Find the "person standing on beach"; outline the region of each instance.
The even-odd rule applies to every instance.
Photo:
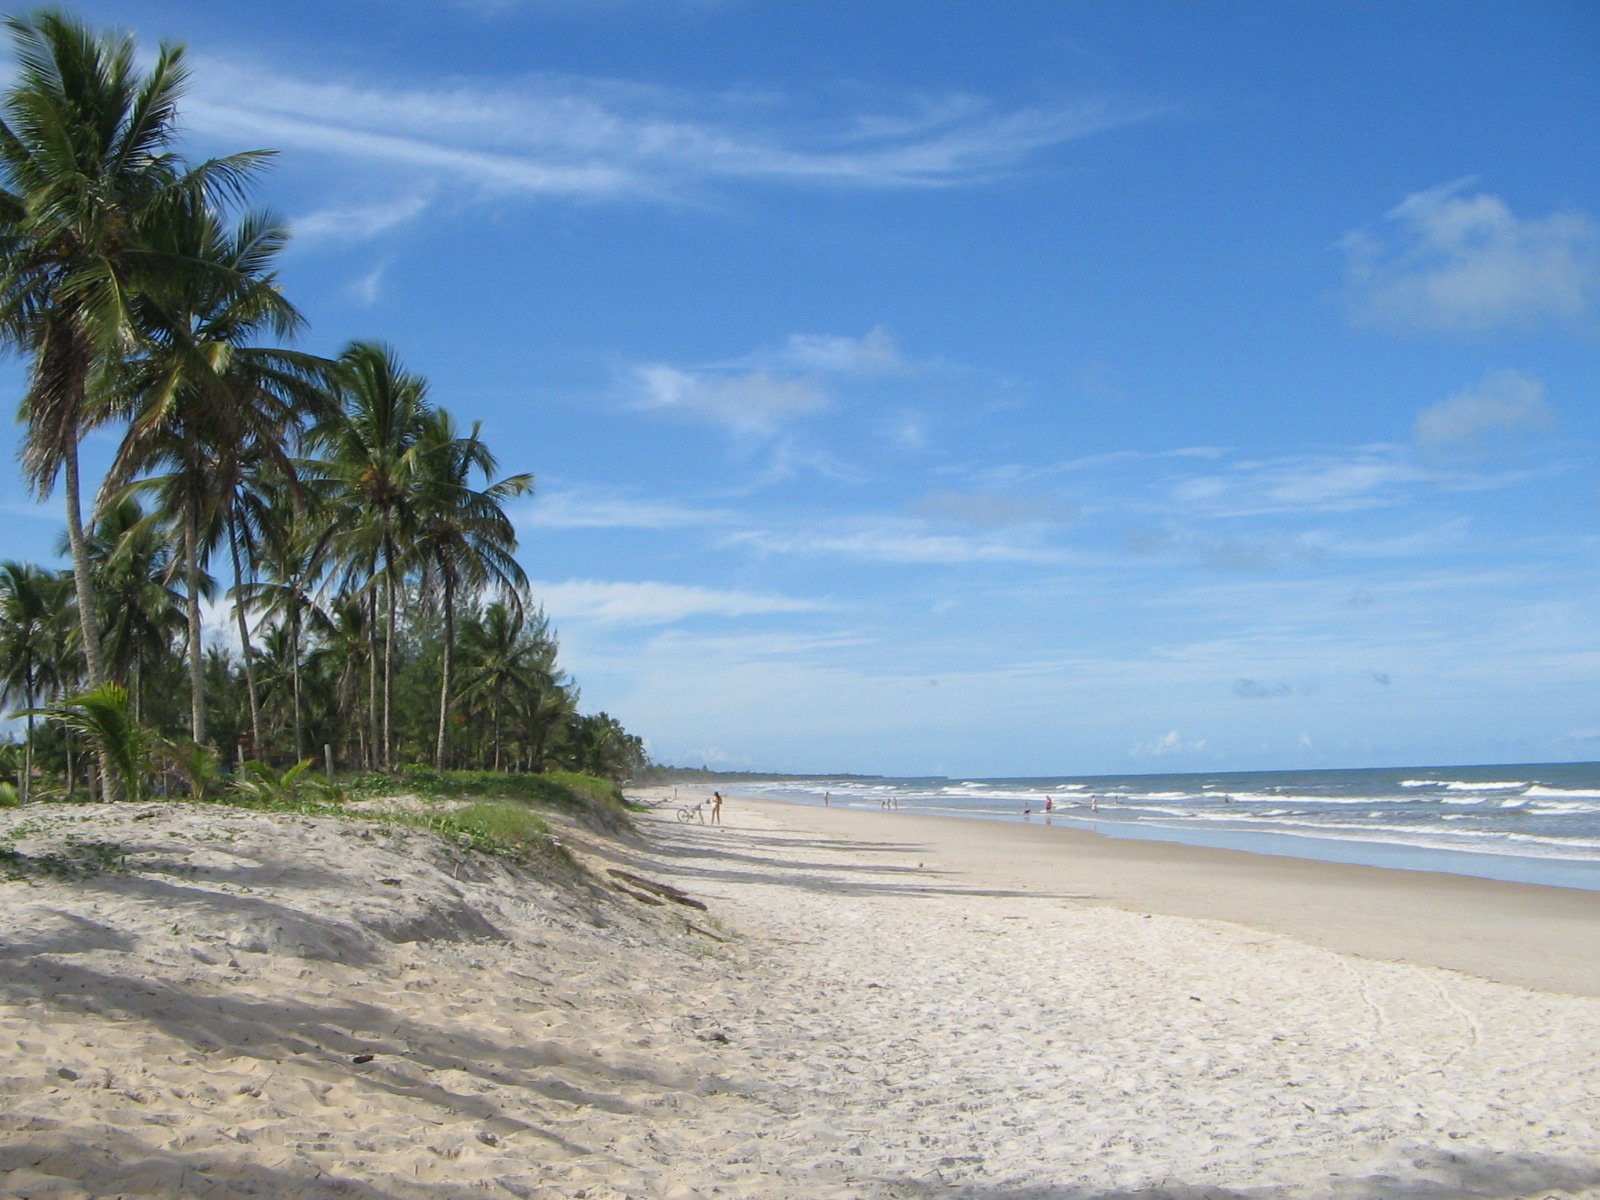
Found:
[[[829,807],[830,797],[830,793],[825,790],[823,801],[825,807]]]
[[[712,799],[711,820],[710,824],[721,825],[720,814],[722,804],[722,798],[719,792],[714,791]]]

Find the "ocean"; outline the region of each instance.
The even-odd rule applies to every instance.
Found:
[[[1258,853],[1402,869],[1435,871],[1526,883],[1600,890],[1600,763],[1460,767],[979,779],[915,778],[847,778],[739,782],[738,793],[818,806],[827,792],[833,805],[877,809],[890,805],[901,811],[959,819],[1002,820],[1085,829],[1105,836],[1172,841]]]

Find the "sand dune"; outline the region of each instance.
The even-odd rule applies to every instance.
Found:
[[[0,921],[0,1195],[30,1197],[871,1197],[1053,1198],[1600,1196],[1600,1002],[1409,962],[1359,956],[1251,924],[1137,910],[1051,871],[997,870],[934,829],[732,801],[722,830],[646,817],[641,838],[608,842],[574,827],[561,833],[590,867],[587,879],[543,880],[409,829],[208,808],[33,809],[0,815],[0,833],[36,863],[51,852],[119,868],[7,881]],[[671,901],[673,886],[707,904],[705,911]]]

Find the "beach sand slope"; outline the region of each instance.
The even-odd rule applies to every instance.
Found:
[[[28,860],[26,876],[0,885],[0,1194],[9,1196],[540,1197],[968,1198],[982,1200],[1244,1197],[1572,1197],[1600,1195],[1600,1002],[1406,962],[1358,956],[1241,923],[1136,911],[1074,887],[1070,872],[1029,879],[976,868],[953,835],[731,800],[721,830],[648,814],[642,838],[611,840],[564,828],[589,875],[550,879],[455,848],[426,833],[338,820],[178,806],[28,810],[0,815],[0,830]],[[676,904],[673,887],[709,906]]]

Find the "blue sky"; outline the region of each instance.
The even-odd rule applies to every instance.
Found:
[[[281,152],[258,197],[295,225],[284,287],[312,322],[304,347],[331,354],[352,337],[386,338],[460,420],[480,419],[505,471],[534,471],[538,494],[516,511],[522,555],[590,709],[616,714],[663,762],[740,769],[998,775],[1588,759],[1600,757],[1600,165],[1600,11],[1591,4],[760,3],[755,0],[329,0],[214,6],[189,0],[95,0],[72,11],[191,49],[188,145],[194,155],[270,146]],[[53,560],[60,504],[34,502],[13,476],[0,483],[4,556]]]

